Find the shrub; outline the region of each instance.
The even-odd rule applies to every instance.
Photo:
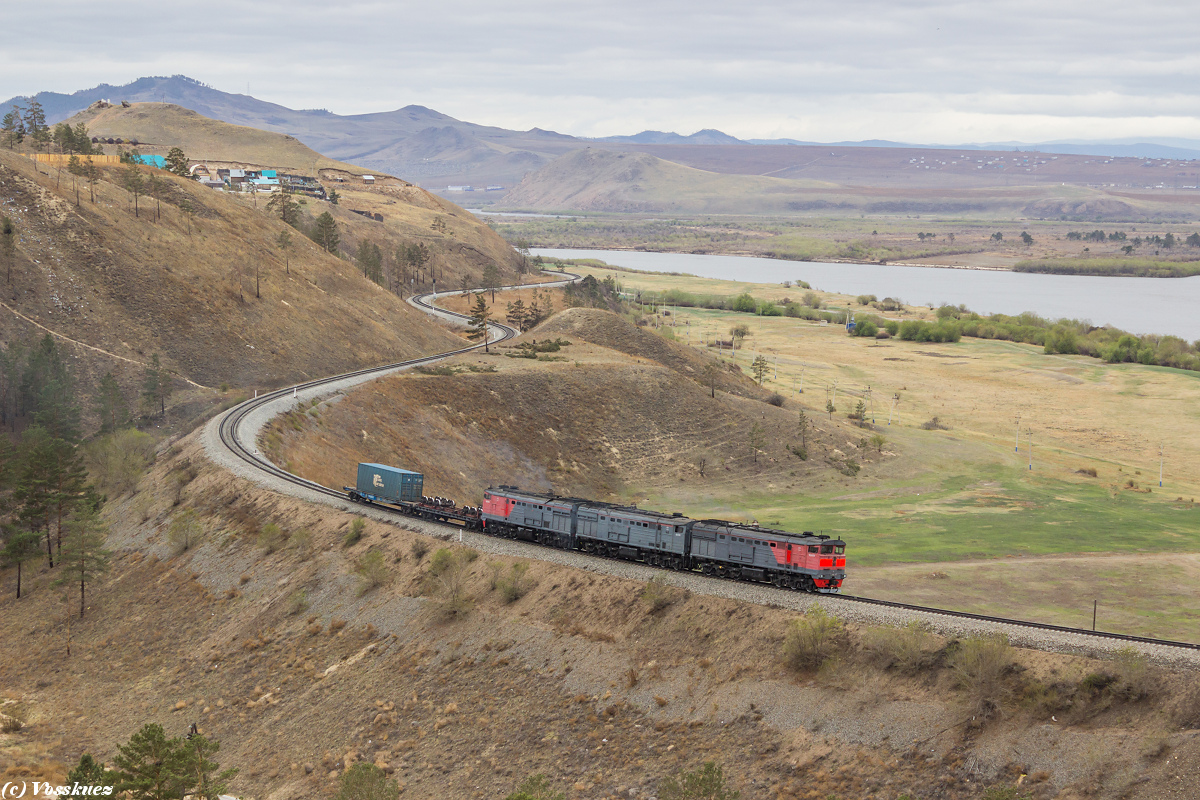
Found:
[[[174,517],[167,534],[167,540],[173,555],[178,555],[196,546],[203,540],[204,534],[203,527],[196,512],[191,509],[185,509]]]
[[[840,651],[844,642],[845,633],[843,624],[837,617],[826,612],[821,606],[815,604],[808,609],[804,616],[791,621],[784,641],[783,652],[785,661],[793,670],[809,670],[817,668],[828,658]]]
[[[152,435],[132,429],[123,429],[115,433],[99,437],[83,447],[83,456],[90,478],[102,492],[112,497],[118,497],[134,490],[146,469],[154,461],[156,442]]]
[[[667,582],[665,574],[660,573],[648,581],[641,594],[642,601],[646,603],[651,614],[660,612],[674,603],[680,598],[680,591]]]
[[[785,404],[785,399],[780,393],[773,393],[767,398],[766,402],[770,405],[777,407],[781,407]]]
[[[929,654],[927,650],[931,637],[926,626],[919,622],[914,621],[902,627],[878,627],[869,629],[866,638],[867,647],[877,656],[883,669],[895,668],[902,673],[912,674],[927,664]]]
[[[878,298],[872,294],[865,295],[861,295],[857,296],[856,301],[859,305],[867,305],[871,303],[876,302]]]
[[[872,321],[868,319],[860,322],[857,322],[853,331],[853,335],[860,337],[875,338],[880,330],[877,325]]]
[[[662,800],[738,800],[740,793],[727,787],[721,766],[713,762],[706,762],[702,767],[690,772],[682,772],[676,776],[665,779],[659,786],[658,797]]]
[[[524,562],[516,562],[511,565],[509,575],[501,578],[497,581],[497,587],[506,603],[514,603],[527,593],[529,588],[525,578],[529,565]]]
[[[429,551],[429,547],[426,541],[422,539],[416,539],[411,545],[410,549],[415,561],[419,563]]]
[[[384,770],[374,764],[360,762],[354,764],[341,776],[338,793],[335,800],[397,800],[401,790],[396,780],[388,778]]]
[[[949,430],[949,427],[940,421],[939,417],[935,416],[920,426],[923,430]]]
[[[549,782],[544,774],[538,774],[526,778],[518,787],[516,791],[507,796],[504,800],[565,800],[565,794],[554,792],[550,786]]]
[[[820,309],[822,304],[819,296],[815,292],[809,291],[803,295],[802,302],[803,305],[809,308],[816,309]]]
[[[1012,649],[1005,634],[990,634],[973,636],[962,641],[949,657],[948,664],[959,687],[966,695],[971,712],[982,721],[1002,710],[1002,705],[1009,692],[1003,681],[1004,675],[1012,664]]]
[[[267,523],[260,531],[258,535],[258,546],[264,550],[267,554],[271,554],[282,548],[285,544],[286,538],[281,528],[276,523]]]
[[[383,553],[378,550],[370,550],[359,558],[355,566],[355,571],[360,579],[358,590],[360,596],[379,586],[389,583],[392,576],[386,564]]]
[[[731,303],[731,310],[744,313],[756,313],[758,304],[749,293],[744,293],[734,298]]]
[[[348,547],[352,546],[357,543],[362,539],[365,528],[365,520],[361,517],[355,517],[350,526],[349,530],[345,536],[343,542],[343,546]]]
[[[307,610],[310,606],[306,590],[301,589],[292,593],[288,599],[288,615],[294,615],[299,614]]]
[[[440,548],[433,553],[430,561],[429,570],[430,574],[436,577],[442,574],[454,564],[455,558],[454,551],[449,548]]]
[[[311,555],[312,541],[312,533],[307,529],[300,529],[293,533],[288,539],[288,546],[296,550],[298,557],[302,560],[306,560]]]

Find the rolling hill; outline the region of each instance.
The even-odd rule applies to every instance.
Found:
[[[788,203],[809,189],[835,189],[835,185],[822,182],[719,174],[687,167],[643,153],[627,153],[589,147],[567,154],[527,177],[502,200],[505,208],[540,210],[568,210],[631,213],[777,213],[785,211]]]

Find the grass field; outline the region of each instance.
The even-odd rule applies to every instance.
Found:
[[[1200,551],[1200,510],[1192,501],[1200,495],[1200,375],[1166,368],[1105,364],[1089,358],[1044,355],[1040,348],[1003,341],[965,339],[952,345],[847,337],[843,328],[793,319],[680,308],[670,332],[678,340],[698,346],[727,334],[733,322],[749,324],[751,332],[736,360],[747,371],[754,356],[763,355],[771,366],[765,383],[817,421],[827,418],[826,402],[834,401],[841,419],[862,400],[875,424],[860,437],[885,436],[884,450],[898,454],[854,492],[837,483],[795,495],[778,486],[747,494],[742,486],[714,484],[711,494],[696,498],[668,488],[646,494],[702,515],[734,515],[793,530],[821,530],[851,539],[857,564],[1001,557],[1016,554]],[[676,276],[621,273],[620,280],[630,289],[678,288],[704,294],[731,294],[745,289],[758,297],[796,296],[796,289]],[[1157,487],[1160,444],[1164,447],[1164,487]],[[852,299],[823,293],[828,305],[844,305]],[[926,430],[921,426],[936,416],[947,430]],[[842,450],[851,453],[866,443],[850,439]],[[925,316],[928,309],[910,309],[911,316]]]

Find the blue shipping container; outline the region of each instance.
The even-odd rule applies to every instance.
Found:
[[[390,466],[371,463],[358,463],[357,489],[360,494],[367,495],[394,502],[419,502],[423,494],[423,474]]]

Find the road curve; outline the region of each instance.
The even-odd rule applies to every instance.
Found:
[[[462,531],[457,528],[395,515],[385,510],[351,503],[343,492],[296,476],[269,461],[255,446],[260,432],[273,418],[311,400],[416,366],[429,364],[482,347],[482,343],[452,351],[310,381],[259,395],[224,412],[206,424],[202,436],[207,456],[218,465],[265,488],[311,502],[317,502],[445,538],[455,534],[470,546],[498,554],[531,558],[636,580],[647,580],[662,571],[636,563],[605,559]],[[700,593],[803,611],[815,603],[846,619],[872,624],[901,625],[916,620],[941,633],[956,636],[982,632],[1003,632],[1017,646],[1093,656],[1133,645],[1159,663],[1177,667],[1200,668],[1200,645],[1061,627],[848,596],[807,595],[758,584],[718,580],[688,573],[668,573],[671,582]],[[458,290],[412,296],[409,304],[450,324],[465,327],[468,317],[434,306],[437,298],[475,292]],[[489,343],[515,338],[519,331],[501,323],[493,323]],[[501,287],[507,289],[562,286],[581,279],[568,272],[561,281]]]

